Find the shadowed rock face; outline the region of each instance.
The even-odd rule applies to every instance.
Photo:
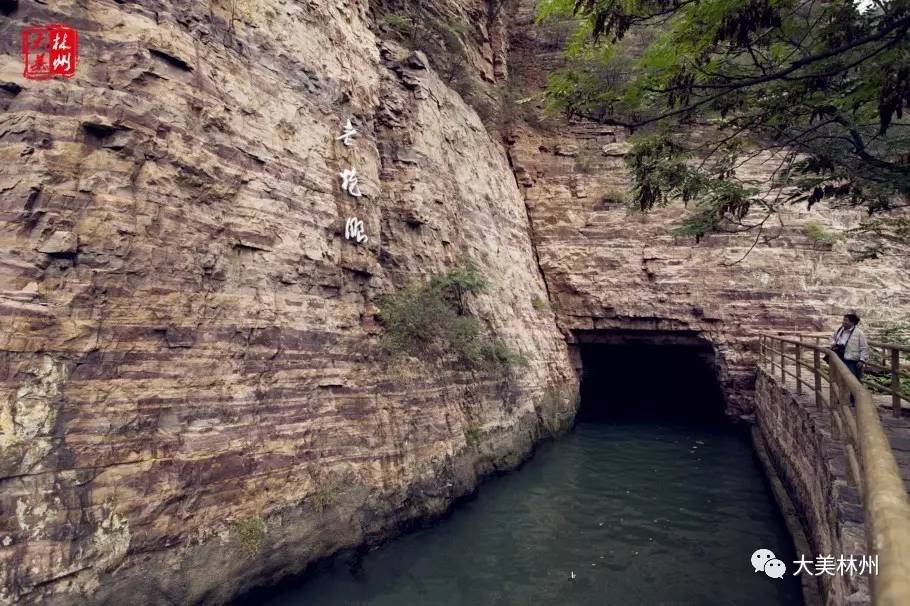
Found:
[[[846,309],[858,308],[867,325],[910,318],[910,250],[903,249],[877,259],[854,263],[847,248],[862,248],[862,239],[849,236],[832,245],[812,241],[807,228],[812,222],[842,235],[868,217],[861,210],[834,210],[823,205],[790,207],[768,221],[757,243],[755,231],[711,236],[699,242],[670,235],[686,211],[679,203],[642,217],[631,217],[624,202],[629,186],[623,158],[629,147],[624,129],[585,122],[557,123],[547,130],[518,124],[510,134],[510,157],[525,194],[535,245],[561,331],[573,342],[575,333],[625,331],[697,333],[714,346],[716,368],[731,416],[752,413],[757,345],[755,330],[834,330]],[[563,63],[553,39],[562,30],[533,25],[534,1],[521,0],[510,28],[510,74],[525,85],[522,95],[532,98],[546,85],[546,74]],[[761,186],[770,182],[781,158],[764,153],[749,160],[738,170]],[[747,220],[758,224],[764,215],[756,208]],[[709,133],[693,132],[691,137],[704,139]]]
[[[14,3],[0,26],[0,201],[4,222],[0,228],[0,566],[2,603],[122,603],[126,594],[149,604],[222,602],[243,589],[302,569],[310,561],[343,547],[383,538],[414,519],[435,514],[475,486],[479,475],[520,462],[537,440],[567,425],[575,411],[577,383],[533,253],[524,202],[504,153],[469,107],[417,56],[373,36],[366,1],[294,2],[267,0],[231,3],[171,2],[89,2]],[[492,286],[471,305],[493,334],[524,354],[530,363],[507,376],[456,371],[411,359],[402,370],[381,363],[375,301],[396,286],[467,260],[476,264]],[[17,42],[22,25],[57,22],[79,29],[81,54],[76,78],[42,82],[24,80]],[[473,53],[488,80],[504,69],[481,27]],[[341,192],[339,172],[356,168],[364,196],[357,200]],[[445,10],[466,23],[485,3],[451,1]],[[345,220],[363,219],[367,243],[345,240]],[[336,140],[351,116],[361,133],[351,148]]]

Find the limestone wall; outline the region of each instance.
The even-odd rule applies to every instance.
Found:
[[[545,118],[547,72],[563,66],[558,27],[534,23],[535,1],[520,1],[511,27],[510,74],[521,85],[522,115],[509,134],[511,161],[525,194],[535,245],[561,329],[571,342],[577,330],[694,331],[714,345],[718,370],[731,416],[748,415],[752,409],[758,331],[780,329],[811,331],[835,329],[846,309],[857,308],[868,326],[910,318],[910,253],[906,248],[857,263],[850,251],[864,246],[863,237],[849,232],[868,217],[859,209],[836,209],[820,204],[813,207],[787,206],[765,222],[764,229],[707,236],[699,242],[672,234],[687,211],[681,201],[644,216],[631,213],[628,207],[630,184],[624,161],[629,135],[624,129],[556,116]],[[769,184],[781,158],[761,153],[743,164],[739,174],[760,188]],[[834,244],[814,241],[808,229],[813,224],[839,237]],[[747,219],[756,225],[764,218],[757,208]],[[693,128],[692,139],[701,140],[711,135]]]
[[[861,555],[866,553],[861,498],[856,489],[849,485],[846,457],[841,442],[832,438],[830,416],[816,408],[809,395],[797,396],[763,370],[759,370],[755,390],[756,421],[778,474],[795,506],[813,550],[806,557],[814,561],[815,556]],[[870,604],[869,581],[864,577],[845,575],[819,575],[825,605]]]
[[[859,215],[793,211],[775,244],[758,247],[744,262],[730,265],[750,246],[748,236],[710,238],[698,248],[667,235],[681,208],[667,208],[646,221],[632,224],[613,194],[625,186],[622,134],[590,124],[566,124],[553,131],[518,122],[502,146],[491,110],[507,76],[538,93],[552,57],[536,46],[530,0],[490,20],[485,0],[441,0],[432,7],[454,30],[486,103],[486,126],[448,76],[437,74],[432,61],[378,35],[377,11],[404,10],[408,2],[247,0],[175,1],[57,0],[41,2],[0,2],[0,490],[0,602],[57,604],[122,602],[122,595],[143,596],[146,603],[223,602],[243,589],[279,578],[343,547],[386,538],[415,519],[439,513],[489,471],[518,463],[536,441],[567,426],[575,411],[578,383],[566,350],[576,331],[611,328],[692,331],[712,342],[732,415],[752,411],[754,330],[770,327],[820,328],[846,304],[893,315],[907,312],[908,259],[882,259],[853,267],[844,246],[821,248],[808,242],[800,227],[812,217],[842,228],[857,224]],[[381,296],[413,280],[470,260],[492,285],[470,305],[489,332],[523,354],[529,364],[506,375],[454,370],[413,359],[393,367],[381,361],[376,304]],[[22,26],[60,22],[80,30],[81,53],[76,78],[40,82],[23,79],[19,43]],[[341,190],[340,172],[356,168],[364,197],[356,199]],[[349,117],[361,132],[352,148],[336,140]],[[346,239],[346,219],[362,219],[367,242]]]
[[[220,603],[243,589],[300,570],[314,559],[344,547],[387,536],[413,519],[437,513],[475,486],[481,474],[520,462],[537,440],[567,425],[574,412],[578,385],[547,299],[530,240],[525,206],[504,152],[469,106],[419,56],[377,38],[368,3],[362,0],[205,2],[91,0],[3,3],[0,30],[0,403],[0,599],[5,603],[122,603],[123,596],[142,596],[142,604]],[[472,307],[489,331],[528,358],[528,365],[508,375],[458,371],[409,359],[404,369],[384,367],[378,345],[377,301],[381,294],[467,260],[476,264],[492,286]],[[75,79],[25,81],[17,42],[22,26],[58,22],[79,29],[82,53]],[[494,73],[493,46],[479,33],[465,38],[482,69]],[[339,172],[356,168],[364,197],[356,200],[342,191]],[[361,245],[344,237],[347,217],[362,219],[368,240]],[[485,4],[452,1],[446,11],[465,20]],[[350,116],[361,132],[353,147],[336,140]]]

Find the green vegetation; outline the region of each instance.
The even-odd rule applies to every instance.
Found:
[[[602,202],[605,206],[620,205],[626,205],[627,201],[625,192],[617,189],[608,189],[602,196]]]
[[[336,502],[340,493],[340,489],[338,485],[333,484],[329,485],[319,485],[309,498],[314,508],[321,512],[323,512]]]
[[[555,127],[554,121],[543,115],[537,110],[536,105],[539,101],[538,97],[528,95],[524,83],[518,74],[511,74],[507,84],[499,90],[498,97],[488,109],[496,112],[483,121],[488,125],[495,125],[501,134],[507,137],[514,123],[523,122],[541,131],[553,131]]]
[[[890,373],[867,370],[863,376],[863,383],[873,392],[891,394],[891,377]],[[900,392],[905,396],[910,396],[910,378],[902,378],[900,381]]]
[[[905,320],[884,325],[877,330],[872,331],[870,339],[885,343],[910,346],[910,320]],[[878,372],[867,369],[863,376],[864,382],[872,391],[880,393],[891,393],[891,372]],[[910,377],[901,379],[900,384],[900,392],[910,397]],[[891,365],[889,360],[882,361],[873,355],[870,361],[881,364],[887,367]],[[901,354],[902,362],[906,363],[906,354]]]
[[[448,20],[447,16],[438,12],[434,7],[420,3],[393,3],[401,5],[379,17],[380,28],[397,39],[405,46],[413,50],[421,50],[426,54],[433,67],[445,81],[453,85],[469,86],[470,75],[467,69],[469,61],[463,40],[471,33],[465,25]]]
[[[469,297],[486,291],[487,283],[472,265],[457,267],[433,276],[425,283],[416,283],[383,298],[380,302],[380,318],[385,327],[383,346],[393,356],[409,355],[425,361],[452,361],[466,367],[483,370],[505,369],[524,362],[523,358],[500,341],[486,337],[479,321],[470,314],[467,303]]]
[[[503,369],[515,366],[523,366],[527,364],[527,360],[520,354],[511,349],[503,341],[494,339],[481,345],[480,350],[480,356],[481,366]]]
[[[481,428],[477,424],[472,424],[464,431],[465,439],[468,445],[472,446],[476,446],[480,441],[483,434]]]
[[[565,43],[567,66],[550,77],[547,95],[551,106],[568,114],[626,127],[637,133],[627,161],[635,179],[632,204],[643,213],[678,197],[690,203],[690,213],[676,233],[698,239],[713,231],[757,231],[756,242],[766,222],[782,205],[800,202],[810,206],[824,199],[836,204],[862,205],[873,215],[903,204],[901,196],[910,194],[910,7],[905,0],[871,3],[861,11],[852,0],[819,3],[807,0],[543,0],[538,13],[542,21],[574,22],[576,27]],[[738,177],[735,168],[758,152],[774,158],[773,194]],[[713,129],[719,134],[702,140],[691,136],[692,128]]]
[[[254,516],[235,523],[232,528],[234,535],[247,557],[253,557],[258,554],[261,550],[266,530],[265,522],[259,516]]]
[[[549,308],[548,303],[544,299],[536,295],[532,297],[531,302],[532,307],[537,311],[543,311]]]
[[[444,82],[455,91],[473,108],[488,127],[500,128],[516,114],[522,112],[520,100],[512,87],[502,91],[494,91],[485,86],[473,68],[473,59],[468,50],[468,44],[478,34],[471,26],[453,19],[436,4],[429,2],[412,2],[401,0],[386,0],[380,3],[378,23],[382,34],[395,38],[405,47],[424,52],[433,68]],[[490,14],[493,19],[508,1],[491,0]]]
[[[910,346],[910,319],[889,324],[882,327],[878,332],[877,340],[887,343],[905,345]]]
[[[414,31],[414,24],[412,19],[407,15],[396,13],[391,13],[382,16],[379,21],[386,27],[401,36],[408,37],[412,35]]]
[[[805,235],[816,244],[827,245],[833,245],[840,239],[839,235],[826,229],[824,226],[817,222],[814,221],[807,224],[804,229]]]
[[[867,373],[864,377],[864,383],[872,391],[878,393],[884,393],[891,394],[891,389],[890,376],[885,376],[879,373]],[[900,392],[905,396],[910,397],[910,379],[903,378],[900,383]]]

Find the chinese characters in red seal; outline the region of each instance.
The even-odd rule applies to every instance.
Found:
[[[48,26],[25,28],[22,32],[22,52],[24,63],[24,77],[30,79],[49,79],[55,77],[69,78],[75,75],[78,53],[78,32],[72,28],[57,24]]]

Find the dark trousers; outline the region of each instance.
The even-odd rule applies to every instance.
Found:
[[[859,367],[859,360],[848,360],[844,359],[845,364],[850,371],[856,378],[861,380],[861,373]]]
[[[845,364],[853,375],[859,380],[862,381],[861,374],[858,360],[851,360],[843,359]],[[855,404],[854,396],[850,393],[850,404],[853,405]]]

